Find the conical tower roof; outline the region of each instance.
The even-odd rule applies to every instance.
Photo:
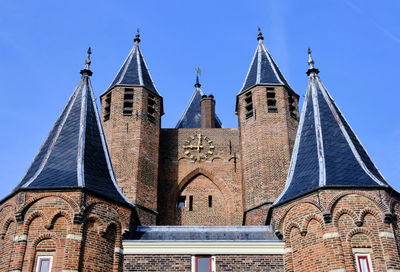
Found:
[[[258,44],[249,69],[242,87],[239,93],[240,94],[257,85],[264,85],[271,86],[269,85],[285,86],[291,89],[288,83],[270,54],[263,42],[263,37],[261,32],[259,28],[258,39]]]
[[[191,98],[188,103],[184,111],[175,128],[201,128],[201,106],[200,102],[201,98],[205,95],[201,89],[201,85],[199,82],[197,77],[194,91]],[[215,128],[221,128],[222,124],[220,120],[216,114],[215,119]]]
[[[117,186],[98,113],[89,76],[93,73],[89,70],[90,60],[88,55],[85,69],[81,71],[82,76],[77,86],[68,101],[61,114],[58,118],[37,155],[30,166],[22,180],[14,190],[14,192],[19,190],[40,189],[62,189],[83,188],[120,202],[126,203],[128,202]],[[90,48],[88,52],[90,55]]]
[[[116,76],[108,88],[107,91],[111,89],[116,86],[139,86],[144,87],[153,93],[159,95],[157,91],[141,51],[139,45],[140,40],[139,31],[138,32],[135,39],[134,38],[135,43],[132,49],[121,67],[118,72]]]
[[[310,68],[307,73],[309,77],[308,85],[292,156],[289,172],[285,188],[279,198],[275,201],[274,205],[282,203],[317,189],[325,187],[351,187],[356,188],[389,187],[389,185],[383,177],[341,112],[318,76],[319,71],[314,66],[314,62],[311,57],[311,50],[309,60]]]

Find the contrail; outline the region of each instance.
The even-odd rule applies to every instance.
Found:
[[[353,3],[347,0],[343,0],[345,4],[355,11],[361,15],[368,18],[375,27],[388,37],[388,38],[397,43],[400,44],[400,38],[396,35],[392,33],[392,32],[388,30],[376,21],[370,18],[370,16],[364,16],[366,15],[365,11]]]

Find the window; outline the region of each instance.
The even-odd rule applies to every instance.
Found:
[[[156,103],[155,96],[149,93],[148,96],[148,101],[147,114],[148,120],[152,122],[153,123],[155,123],[155,111],[156,113],[155,106]]]
[[[128,115],[128,116],[132,115],[133,107],[133,91],[135,91],[131,88],[125,88],[124,94],[123,111],[123,115]]]
[[[109,94],[106,94],[104,102],[105,102],[104,111],[103,121],[105,121],[109,120],[110,116],[111,99],[111,92],[107,93]]]
[[[184,208],[186,205],[185,200],[186,202],[186,196],[180,196],[178,197],[177,208]]]
[[[358,272],[373,272],[372,267],[371,259],[370,258],[370,254],[355,254],[356,263],[357,269]]]
[[[268,112],[278,112],[276,105],[276,96],[275,89],[270,87],[267,87],[267,98]]]
[[[204,255],[200,255],[198,256],[192,256],[192,272],[215,272],[215,257],[213,256]]]
[[[191,196],[193,195],[189,196],[189,211],[193,211],[193,196]]]
[[[208,207],[211,208],[212,206],[212,195],[209,195],[208,198]]]
[[[244,100],[245,100],[246,118],[247,119],[253,116],[253,109],[252,96],[252,92],[246,92]]]
[[[51,256],[38,256],[36,262],[36,267],[35,272],[51,272],[52,260],[53,257]]]

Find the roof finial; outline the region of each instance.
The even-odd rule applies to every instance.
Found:
[[[258,35],[257,40],[261,41],[260,40],[262,41],[264,39],[262,35],[262,33],[260,27],[258,27]]]
[[[91,47],[89,47],[87,51],[87,58],[85,60],[85,68],[79,72],[83,75],[86,75],[91,76],[93,74],[91,70],[90,69],[91,62],[90,55],[92,54]]]
[[[199,82],[199,75],[201,75],[201,71],[199,67],[198,66],[194,69],[196,69],[196,84],[194,85],[196,88],[200,88],[201,86],[201,84]]]
[[[135,44],[141,43],[140,42],[141,40],[140,39],[139,28],[137,28],[137,32],[136,36],[134,40]]]
[[[307,72],[306,72],[309,77],[311,73],[319,74],[319,70],[314,67],[314,61],[311,54],[312,52],[310,48],[309,47],[307,52],[309,56],[308,62],[309,68]]]

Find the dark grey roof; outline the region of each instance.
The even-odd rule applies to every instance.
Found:
[[[196,83],[195,88],[195,89],[191,98],[185,110],[177,124],[175,128],[201,128],[201,106],[200,101],[202,97],[204,94],[198,85]],[[221,128],[222,124],[220,120],[216,114],[215,119],[215,127],[217,128]]]
[[[140,226],[135,229],[132,239],[134,240],[147,241],[276,241],[280,240],[275,236],[271,226]]]
[[[284,202],[316,189],[326,187],[390,187],[371,159],[332,98],[318,76],[318,70],[312,67],[309,71],[310,76],[293,152],[288,176],[285,188],[279,198],[275,201],[274,205]]]
[[[157,91],[153,81],[140,49],[138,41],[135,44],[118,72],[116,76],[108,88],[107,91],[111,89],[116,86],[140,86],[144,87],[155,94],[160,95]]]
[[[14,190],[15,191],[23,189],[54,189],[77,188],[84,188],[120,202],[128,202],[120,191],[116,183],[103,132],[99,119],[90,79],[87,73],[83,73],[82,77],[59,117],[55,123],[39,152],[33,161],[22,180]]]
[[[240,94],[253,87],[257,85],[280,85],[286,86],[291,89],[288,83],[279,69],[268,50],[266,48],[261,38],[259,42],[243,85],[239,93]]]

